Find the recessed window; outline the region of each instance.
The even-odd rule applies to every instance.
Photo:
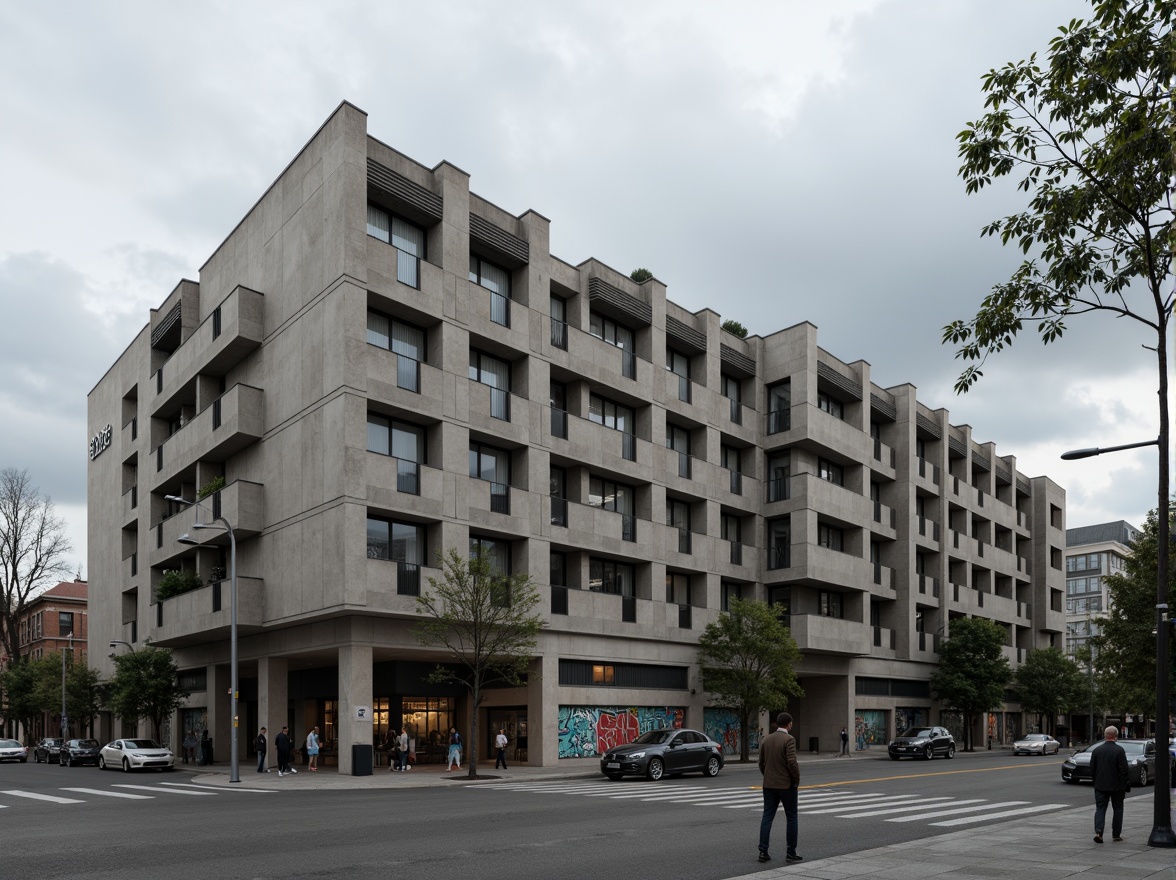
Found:
[[[592,558],[590,562],[589,587],[590,591],[631,597],[635,595],[635,566],[606,559]]]
[[[480,257],[470,254],[468,280],[489,290],[491,295],[490,317],[493,322],[503,326],[510,326],[511,273],[506,269]]]
[[[844,611],[843,594],[829,591],[820,591],[818,594],[818,613],[822,616],[842,619],[844,616]]]
[[[634,433],[635,417],[635,412],[633,408],[594,394],[589,397],[589,420],[608,428],[630,434]]]
[[[392,351],[397,357],[397,387],[414,392],[420,392],[420,364],[426,361],[426,332],[420,328],[374,310],[369,310],[367,318],[367,343]]]
[[[470,353],[468,377],[472,380],[490,387],[490,415],[495,418],[510,422],[510,404],[509,393],[511,382],[511,366],[508,362],[472,349]]]
[[[397,460],[397,491],[419,495],[419,467],[426,462],[425,428],[369,412],[367,424],[367,449],[372,452],[393,457]]]
[[[507,541],[476,536],[470,536],[470,557],[476,557],[479,552],[483,552],[490,563],[493,573],[500,576],[508,576],[512,573],[511,544]]]
[[[840,486],[844,485],[844,476],[842,467],[825,459],[818,459],[818,476],[822,479]]]
[[[395,247],[397,253],[397,281],[419,290],[420,284],[419,262],[425,255],[425,233],[423,229],[374,205],[368,204],[367,234]]]
[[[594,664],[592,668],[592,680],[594,685],[610,685],[614,684],[615,678],[615,669],[613,665],[609,664]]]
[[[425,557],[425,527],[419,524],[400,522],[380,517],[369,516],[367,522],[367,554],[369,559],[380,559],[415,565],[423,564]]]
[[[825,392],[818,392],[817,408],[839,419],[844,419],[843,403]]]
[[[785,380],[768,387],[768,433],[773,434],[785,431],[790,428],[791,398],[790,380]]]
[[[818,538],[817,542],[819,546],[840,552],[843,551],[844,536],[842,529],[822,524],[818,524]]]
[[[58,630],[59,635],[66,636],[74,632],[74,614],[70,612],[59,612],[58,617],[59,617]]]

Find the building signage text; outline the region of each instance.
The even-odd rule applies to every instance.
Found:
[[[95,459],[111,445],[113,431],[112,426],[109,424],[103,428],[93,437],[89,443],[89,457],[91,461]]]

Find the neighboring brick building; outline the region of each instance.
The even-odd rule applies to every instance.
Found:
[[[695,661],[698,635],[737,596],[776,604],[803,651],[797,735],[831,750],[843,725],[877,742],[907,724],[962,723],[930,698],[928,680],[951,617],[984,616],[1000,624],[1014,666],[1036,647],[1063,645],[1065,492],[1047,477],[1020,474],[1015,458],[918,400],[913,385],[877,386],[868,362],[842,360],[818,346],[817,329],[802,320],[762,337],[738,338],[722,331],[715,310],[685,311],[655,278],[639,284],[595,258],[573,265],[549,253],[550,221],[533,210],[513,215],[471,192],[469,174],[446,162],[427,168],[368,135],[366,113],[344,102],[201,268],[199,282],[182,280],[89,394],[89,570],[94,590],[93,657],[109,676],[104,649],[111,639],[173,647],[190,700],[169,733],[208,727],[222,756],[230,732],[228,550],[224,531],[191,529],[219,514],[233,524],[238,544],[242,742],[288,723],[298,740],[315,723],[350,771],[352,750],[405,723],[417,733],[419,758],[444,753],[444,731],[477,710],[487,756],[499,726],[511,732],[517,760],[549,766],[655,724],[687,724],[732,743],[732,714],[709,705]],[[426,675],[443,654],[420,646],[413,634],[416,603],[440,548],[485,547],[504,569],[529,573],[541,591],[544,628],[526,687],[491,689],[476,709],[460,689],[431,684]],[[166,570],[193,575],[193,589],[157,602],[155,591]],[[715,291],[716,303],[739,296],[738,255],[714,254],[731,263],[731,290]],[[1016,704],[1002,709],[1000,738],[1024,727]],[[199,508],[178,506],[167,495],[191,500],[224,482]]]

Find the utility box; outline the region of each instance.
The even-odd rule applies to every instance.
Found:
[[[352,776],[369,776],[373,774],[374,751],[372,744],[352,744]]]

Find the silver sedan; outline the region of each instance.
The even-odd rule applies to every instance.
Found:
[[[1044,734],[1029,734],[1013,743],[1013,755],[1039,755],[1058,754],[1060,749],[1060,743],[1051,736]]]

